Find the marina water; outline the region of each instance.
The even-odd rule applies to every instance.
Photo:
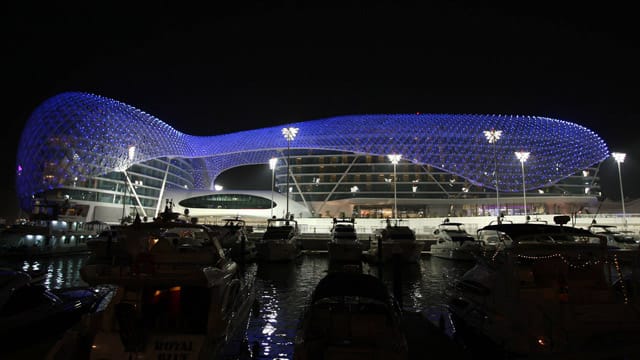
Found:
[[[327,274],[329,264],[327,253],[321,252],[304,254],[294,262],[284,263],[254,263],[246,265],[246,271],[255,271],[257,275],[256,290],[258,305],[251,315],[247,331],[247,338],[255,359],[293,359],[293,347],[298,321],[311,294],[319,280]],[[424,254],[419,262],[414,264],[405,264],[395,267],[391,264],[380,267],[364,263],[362,267],[363,272],[382,278],[392,292],[397,295],[403,308],[410,311],[420,311],[430,305],[444,303],[446,285],[459,278],[473,263],[444,260]],[[79,270],[88,259],[87,255],[69,256],[9,261],[5,260],[1,265],[20,268],[27,271],[36,270],[45,270],[44,286],[53,289],[86,285],[80,277]]]

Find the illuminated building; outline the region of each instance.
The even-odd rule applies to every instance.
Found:
[[[227,200],[246,195],[240,208],[227,211],[228,215],[236,215],[250,209],[253,216],[270,217],[271,206],[251,208],[251,203],[271,202],[272,193],[267,182],[264,192],[214,191],[215,180],[223,171],[240,166],[263,164],[267,173],[270,158],[279,158],[274,172],[278,197],[274,214],[281,215],[286,183],[290,183],[293,214],[297,216],[335,216],[343,212],[365,217],[390,216],[396,193],[399,216],[441,216],[451,212],[472,215],[497,214],[496,207],[506,214],[523,214],[521,162],[512,154],[517,151],[529,151],[526,176],[527,213],[568,211],[594,202],[599,194],[598,173],[600,163],[609,157],[608,146],[595,132],[574,123],[545,117],[510,115],[398,114],[343,116],[285,124],[300,129],[294,141],[287,142],[281,135],[282,125],[213,136],[195,136],[182,133],[153,116],[119,101],[88,93],[63,93],[47,100],[34,110],[24,129],[18,150],[16,186],[21,207],[28,211],[35,201],[69,201],[91,205],[86,218],[110,221],[135,213],[151,218],[161,211],[169,195],[178,204],[193,195],[228,194]],[[225,215],[224,207],[211,197],[207,203],[210,215]],[[395,169],[386,156],[393,153],[403,155],[397,166],[397,183],[391,182]],[[493,143],[487,141],[483,132],[500,128],[501,139]],[[203,216],[205,212],[193,207],[184,207]],[[496,204],[497,187],[500,192],[500,203]],[[293,176],[287,179],[287,168]]]

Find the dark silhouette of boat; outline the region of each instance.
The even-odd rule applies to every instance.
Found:
[[[89,287],[85,286],[56,289],[49,289],[38,281],[33,279],[27,272],[8,268],[0,268],[0,335],[4,344],[0,349],[0,355],[20,350],[21,348],[30,346],[35,343],[50,342],[55,340],[60,334],[80,321],[83,315],[94,312],[101,300],[111,291],[106,287]]]
[[[353,272],[331,272],[319,281],[304,310],[297,329],[293,356],[295,360],[330,359],[407,359],[408,347],[402,324],[402,312],[394,297],[390,294],[385,284],[379,279],[371,275]]]
[[[78,327],[68,332],[49,355],[73,359],[97,358],[104,359],[129,359],[134,353],[145,358],[162,359],[217,357],[227,353],[236,354],[243,350],[243,339],[255,298],[255,275],[241,270],[237,263],[225,257],[223,249],[206,226],[180,221],[174,213],[167,208],[162,216],[151,223],[136,222],[119,230],[119,240],[110,263],[93,262],[81,268],[81,276],[88,284],[114,284],[117,291],[104,310],[93,314]]]
[[[481,228],[478,232],[491,232],[497,237],[506,239],[510,245],[496,249],[490,256],[480,257],[473,268],[451,287],[446,316],[441,316],[441,320],[452,321],[454,327],[442,326],[450,330],[454,328],[457,340],[472,348],[498,348],[510,357],[569,359],[623,359],[640,358],[640,347],[637,340],[640,335],[640,293],[638,252],[633,263],[622,264],[617,253],[609,248],[605,242],[600,243],[596,235],[587,230],[563,225],[560,220],[558,224],[516,223],[492,225]]]

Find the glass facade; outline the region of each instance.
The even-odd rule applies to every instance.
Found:
[[[209,195],[194,197],[182,201],[178,204],[186,208],[211,209],[269,209],[271,206],[271,200],[260,197],[243,194],[212,194]]]
[[[138,207],[140,202],[146,213],[154,214],[157,207],[161,189],[164,181],[165,188],[173,188],[194,189],[193,181],[191,159],[161,158],[138,164],[133,165],[125,171],[111,172],[98,176],[81,180],[75,178],[66,178],[56,188],[35,194],[33,198],[38,200],[45,199],[49,202],[84,201],[108,204],[115,204]]]
[[[394,194],[394,168],[387,156],[379,156],[297,150],[290,154],[291,163],[289,169],[292,175],[289,180],[291,199],[300,202],[315,203],[314,208],[321,208],[323,203],[344,200],[360,204],[351,216],[362,217],[387,217],[391,210],[388,204],[383,206],[377,205],[379,199],[387,199]],[[429,216],[436,207],[425,205],[436,200],[466,215],[483,215],[496,212],[495,190],[475,184],[466,179],[441,170],[429,165],[417,164],[402,160],[397,165],[395,171],[397,179],[395,194],[406,217],[416,217]],[[527,189],[526,194],[529,202],[530,214],[535,213],[537,207],[544,208],[550,197],[564,198],[563,203],[570,202],[572,197],[577,197],[576,204],[582,202],[585,196],[600,196],[598,167],[589,167],[558,181],[542,187]],[[501,210],[511,215],[524,214],[522,202],[522,182],[519,189],[501,192],[504,199]],[[275,175],[277,192],[286,193],[287,156],[278,159]],[[437,216],[446,216],[447,212],[438,211]],[[549,212],[554,209],[543,209],[539,212]],[[369,203],[365,199],[372,199]]]

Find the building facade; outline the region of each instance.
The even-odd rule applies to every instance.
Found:
[[[218,216],[250,214],[268,217],[288,212],[296,216],[419,217],[507,215],[576,212],[595,204],[600,193],[598,172],[600,164],[610,156],[607,145],[596,133],[577,124],[544,117],[509,115],[402,114],[354,115],[306,121],[285,125],[298,130],[292,137],[283,137],[282,126],[211,136],[192,136],[179,131],[151,115],[118,101],[89,93],[62,93],[47,100],[34,110],[24,129],[18,150],[16,184],[21,208],[30,212],[35,204],[56,203],[67,207],[79,204],[86,219],[113,222],[139,215],[149,218],[155,217],[169,199],[198,216]],[[236,167],[263,163],[264,171],[271,172],[273,188],[267,183],[263,192],[233,191],[216,192],[215,181],[226,170]],[[527,152],[529,156],[524,162],[517,158],[515,152]],[[270,159],[276,159],[272,170],[268,166]],[[392,162],[389,155],[395,155],[397,161]]]

